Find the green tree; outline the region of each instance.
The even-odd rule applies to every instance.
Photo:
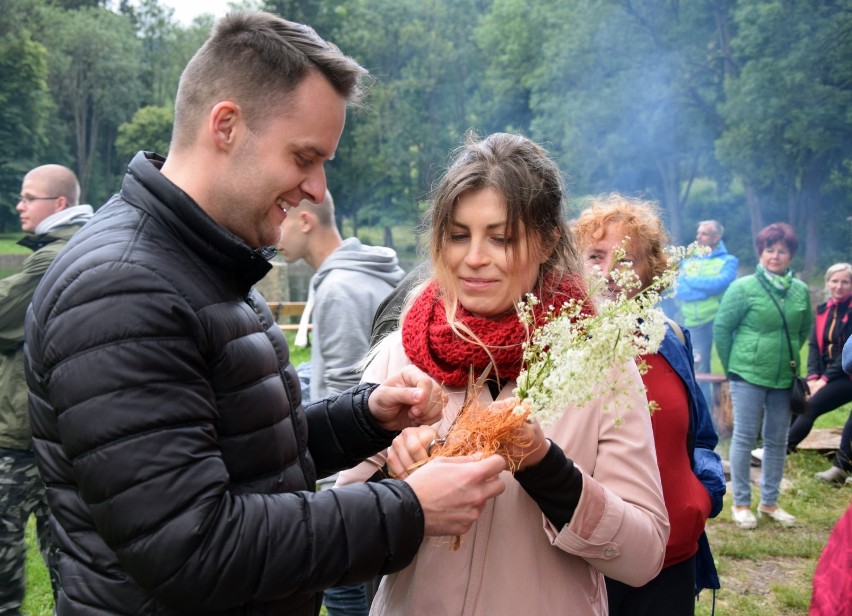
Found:
[[[476,42],[483,56],[487,59],[479,93],[480,111],[487,132],[517,132],[529,134],[533,115],[531,100],[535,87],[542,82],[544,70],[543,47],[546,41],[563,33],[566,29],[551,17],[551,2],[530,4],[524,0],[495,0],[489,11],[485,13],[475,29]]]
[[[116,153],[120,159],[129,160],[140,150],[152,151],[165,156],[168,152],[174,118],[174,113],[172,107],[155,107],[149,106],[137,110],[130,122],[122,124],[118,129],[118,136],[116,140]]]
[[[129,118],[136,109],[140,98],[140,65],[137,39],[127,18],[102,8],[85,8],[73,11],[53,10],[48,13],[42,37],[49,37],[49,82],[53,97],[62,112],[62,117],[73,128],[72,145],[77,170],[83,192],[92,202],[100,202],[115,189],[114,144],[118,126]],[[95,181],[94,190],[88,190]]]
[[[804,242],[803,270],[813,273],[818,265],[820,238],[825,227],[836,227],[845,217],[851,201],[835,180],[848,171],[852,150],[852,67],[852,1],[821,2],[814,0],[761,0],[739,5],[735,13],[736,35],[732,42],[732,58],[738,68],[726,81],[726,99],[720,108],[727,128],[716,145],[719,159],[740,174],[751,189],[752,231],[756,232],[765,223],[784,219],[794,225]],[[826,197],[842,205],[826,211]]]
[[[577,192],[606,192],[614,190],[651,197],[661,202],[675,241],[683,237],[683,214],[693,182],[710,162],[719,121],[714,107],[722,88],[715,51],[719,41],[709,3],[673,3],[666,0],[581,0],[571,4],[553,1],[537,10],[545,11],[551,27],[545,31],[541,63],[547,70],[538,71],[531,87],[532,133],[551,141]]]
[[[0,209],[0,227],[3,231],[20,230],[15,209],[22,179],[27,171],[41,162],[48,149],[49,137],[49,121],[52,109],[47,83],[47,51],[43,46],[33,40],[25,20],[20,18],[24,9],[32,7],[33,3],[16,0],[3,0],[0,10],[7,16],[0,27],[0,106],[3,110],[0,120],[0,143],[4,144],[0,155],[0,195],[3,205]]]
[[[364,109],[352,114],[340,145],[338,159],[329,169],[329,178],[346,215],[357,221],[359,212],[373,224],[386,226],[386,238],[391,225],[416,221],[421,213],[420,205],[449,150],[458,144],[460,137],[471,124],[473,113],[470,103],[479,71],[475,70],[478,60],[472,34],[479,15],[465,4],[444,0],[350,0],[337,7],[338,25],[330,30],[329,37],[370,70],[376,80]],[[377,24],[382,34],[376,35]]]
[[[178,28],[174,21],[174,10],[161,4],[158,0],[141,0],[133,5],[124,0],[119,10],[130,20],[140,42],[140,47],[142,103],[152,105],[167,105],[172,103],[177,85],[177,79],[182,66],[178,66],[172,55],[176,33]]]

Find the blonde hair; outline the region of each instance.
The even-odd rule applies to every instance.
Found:
[[[839,262],[841,263],[836,263],[830,266],[826,271],[824,278],[825,283],[828,283],[829,279],[835,274],[839,272],[846,272],[849,276],[852,281],[852,264],[844,262]]]

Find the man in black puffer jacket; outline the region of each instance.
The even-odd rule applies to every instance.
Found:
[[[399,570],[411,561],[423,536],[465,533],[488,500],[505,489],[496,477],[505,465],[500,457],[462,463],[434,460],[404,482],[393,480],[314,493],[315,479],[351,465],[385,447],[402,427],[436,421],[441,411],[437,385],[416,369],[397,374],[381,385],[365,384],[303,409],[298,379],[284,338],[262,298],[251,288],[266,272],[286,206],[296,207],[303,198],[319,203],[326,190],[323,163],[333,155],[342,131],[347,103],[357,96],[363,69],[307,27],[258,12],[226,16],[183,72],[178,92],[173,140],[168,160],[146,152],[135,156],[118,194],[72,239],[45,275],[27,316],[26,356],[34,446],[45,483],[59,554],[58,614],[188,614],[257,615],[318,614],[322,588]]]

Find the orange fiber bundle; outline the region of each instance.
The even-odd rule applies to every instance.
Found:
[[[496,454],[503,456],[506,460],[510,471],[515,472],[518,468],[525,452],[533,442],[524,425],[532,410],[515,398],[494,402],[485,406],[469,391],[467,398],[449,432],[445,437],[436,441],[430,450],[430,458],[439,456],[448,457],[468,456],[480,452],[484,458]]]
[[[464,403],[445,437],[436,440],[429,446],[429,459],[440,456],[445,457],[457,457],[480,453],[484,457],[496,454],[503,456],[506,460],[510,471],[515,473],[532,443],[532,438],[524,426],[531,412],[529,405],[516,398],[501,400],[484,405],[478,401],[478,394],[484,382],[484,375],[474,384],[471,372]],[[456,552],[461,546],[461,536],[454,536],[449,549]]]

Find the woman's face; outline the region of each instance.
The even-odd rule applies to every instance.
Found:
[[[778,241],[771,245],[766,246],[760,255],[760,263],[768,272],[778,275],[783,275],[787,270],[792,259],[792,255],[787,246],[783,241]]]
[[[611,279],[610,272],[620,263],[632,263],[632,269],[642,282],[642,289],[650,283],[650,273],[648,264],[643,252],[637,247],[637,242],[632,240],[624,246],[625,255],[617,262],[615,252],[622,244],[625,234],[620,223],[616,222],[611,222],[607,225],[605,233],[600,239],[591,241],[583,250],[582,255],[587,268],[592,273],[600,273],[607,279],[607,295],[614,299],[620,291],[620,287]],[[629,291],[627,295],[631,297],[640,291],[640,287]]]
[[[505,198],[492,188],[484,188],[477,191],[465,194],[457,201],[444,252],[444,257],[461,305],[475,316],[492,319],[497,318],[514,308],[515,304],[531,291],[538,277],[540,267],[545,260],[531,255],[526,236],[517,239],[511,252]],[[518,232],[525,235],[525,228],[522,224]]]
[[[848,271],[838,271],[831,275],[827,281],[826,285],[830,298],[836,301],[842,300],[852,293],[852,277]]]

